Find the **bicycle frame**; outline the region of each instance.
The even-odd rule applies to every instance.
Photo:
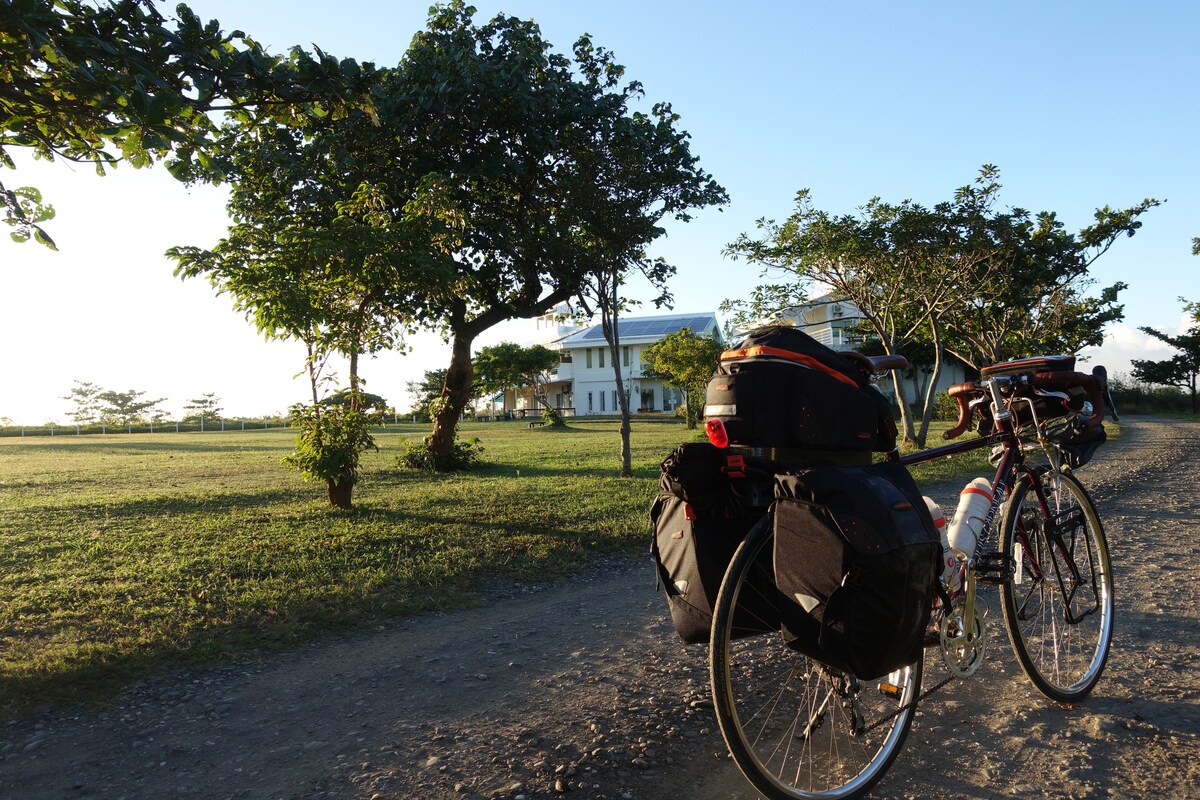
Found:
[[[1057,515],[1052,511],[1038,478],[1039,470],[1027,465],[1015,424],[1010,414],[993,413],[995,430],[985,436],[902,455],[896,449],[886,456],[887,460],[898,462],[906,467],[976,450],[1003,445],[1003,454],[992,481],[992,500],[981,530],[980,542],[992,533],[996,517],[1013,487],[1022,476],[1028,476],[1042,513],[1043,519],[1056,520],[1055,530],[1047,533],[1047,539],[1058,551],[1061,558],[1054,560],[1056,582],[1062,595],[1069,623],[1074,624],[1096,611],[1094,607],[1076,616],[1071,604],[1081,578],[1073,557],[1058,534]],[[974,617],[976,580],[995,583],[1010,581],[1017,564],[998,563],[978,550],[968,562],[964,618],[970,621]],[[1046,578],[1037,562],[1026,565],[1036,581],[1042,581]],[[1022,548],[1031,547],[1025,531],[1018,528],[1015,535]],[[993,397],[999,402],[998,381],[1003,382],[1003,377],[984,382],[993,390]],[[1060,561],[1069,567],[1071,575],[1064,577],[1059,567]]]

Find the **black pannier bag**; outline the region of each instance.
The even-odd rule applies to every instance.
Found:
[[[729,504],[732,500],[732,491],[729,478],[725,472],[726,456],[722,450],[707,442],[691,442],[680,444],[660,465],[660,486],[663,493],[674,495],[702,511],[708,511],[719,505]]]
[[[673,494],[658,495],[650,512],[655,529],[651,547],[659,577],[665,592],[673,624],[681,639],[689,644],[708,643],[716,598],[725,573],[736,549],[755,524],[766,518],[764,510],[729,515],[730,507],[702,512]],[[765,597],[761,606],[750,601],[738,611],[742,614],[741,626],[747,628],[747,634],[779,630],[778,615]],[[763,587],[771,590],[768,579]],[[735,617],[735,628],[740,623]]]
[[[845,453],[861,454],[852,463],[870,464],[870,452],[886,452],[895,448],[896,430],[889,402],[869,383],[854,363],[794,327],[774,326],[754,330],[736,348],[722,353],[718,370],[707,386],[705,417],[721,420],[733,446],[805,451],[811,454],[843,455],[829,460],[846,464]]]
[[[728,452],[705,442],[680,444],[661,464],[660,491],[650,512],[654,530],[651,551],[656,563],[659,579],[665,590],[673,623],[682,640],[689,643],[708,643],[713,609],[722,579],[736,549],[752,527],[764,517],[767,508],[748,503],[745,492],[757,478],[739,478],[736,489],[726,470]],[[771,630],[778,630],[777,616],[772,614]]]
[[[783,633],[789,646],[815,659],[865,679],[873,679],[917,660],[930,614],[935,581],[940,573],[941,542],[922,497],[908,472],[898,464],[885,463],[864,467],[827,467],[776,476],[774,575],[779,592]]]

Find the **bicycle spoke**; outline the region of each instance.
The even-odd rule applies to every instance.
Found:
[[[1099,519],[1086,493],[1073,477],[1045,472],[1036,483],[1025,477],[1014,490],[1003,519],[1003,551],[1020,554],[1022,562],[1019,575],[1002,587],[1001,601],[1015,654],[1023,669],[1041,692],[1064,703],[1080,699],[1094,688],[1106,661],[1111,641],[1113,603],[1107,549]]]

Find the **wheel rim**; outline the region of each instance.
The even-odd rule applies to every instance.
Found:
[[[1020,508],[1011,512],[1006,547],[1019,563],[1016,576],[1004,589],[1005,617],[1019,662],[1038,688],[1056,700],[1076,699],[1090,691],[1104,668],[1111,639],[1113,608],[1111,568],[1102,529],[1086,494],[1071,478],[1048,472],[1040,480],[1054,524],[1048,524],[1039,511],[1038,497],[1030,484],[1023,484]]]
[[[737,633],[746,634],[747,615],[737,615],[738,608],[761,607],[765,597],[744,569],[736,582],[730,580],[738,564],[762,563],[762,556],[771,554],[772,536],[749,538],[741,547],[753,547],[753,559],[739,549],[718,602],[713,648],[713,679],[718,721],[736,763],[750,781],[769,798],[851,798],[866,792],[886,771],[904,739],[920,683],[920,665],[908,666],[880,680],[860,682],[821,665],[788,647],[778,630],[732,640],[734,618],[738,620]]]

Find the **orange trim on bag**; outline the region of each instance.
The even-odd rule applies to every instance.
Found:
[[[817,370],[853,387],[859,388],[858,382],[841,372],[820,362],[815,358],[788,350],[767,346],[756,346],[742,349],[725,351],[719,357],[720,362],[762,356],[770,356],[796,362]]]

